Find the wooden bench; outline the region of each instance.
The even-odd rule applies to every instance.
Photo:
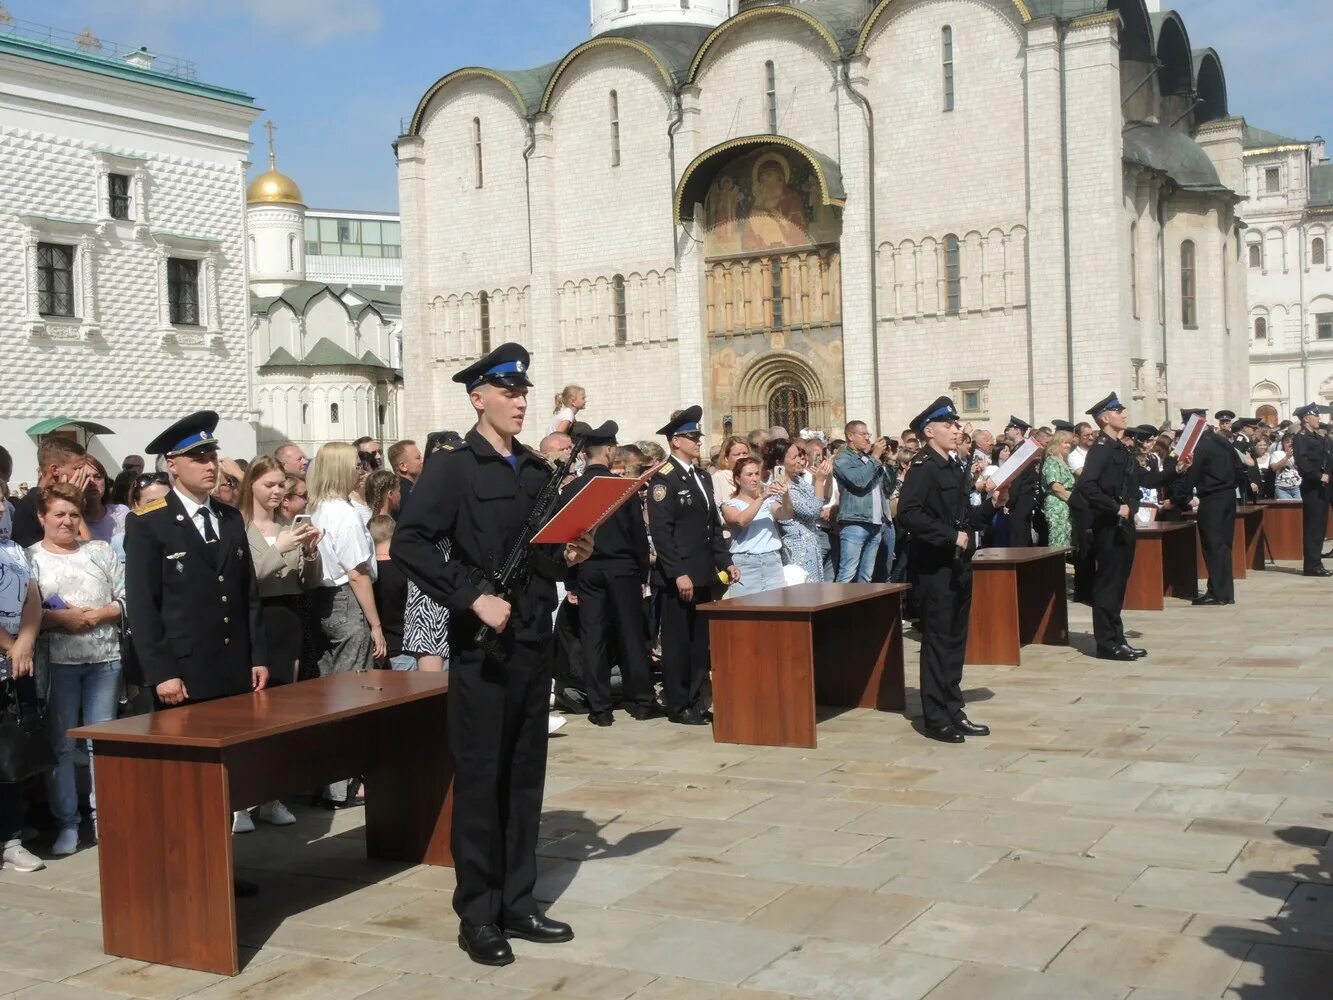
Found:
[[[365,776],[367,855],[375,858],[449,866],[452,765],[445,741],[447,674],[376,671],[338,675],[72,730],[71,736],[93,741],[99,829],[99,861],[104,947],[106,954],[226,975],[239,972],[231,831],[232,812],[354,775]]]
[[[1027,547],[1023,548],[988,548],[977,551],[972,562],[972,598],[966,658],[966,663],[1020,665],[1022,644],[1069,645],[1065,560],[1068,548]]]
[[[809,583],[702,605],[710,629],[715,742],[816,748],[816,705],[873,708],[883,711],[902,711],[905,707],[901,596],[910,588],[904,584],[846,584]]]
[[[1157,522],[1136,526],[1137,538],[1134,561],[1126,590],[1124,610],[1162,611],[1165,606],[1165,597],[1191,600],[1199,596],[1197,571],[1198,549],[1196,526],[1190,522]]]

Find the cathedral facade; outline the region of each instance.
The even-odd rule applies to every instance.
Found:
[[[545,404],[568,382],[586,387],[593,421],[615,416],[630,437],[646,436],[679,406],[701,401],[713,436],[776,424],[838,431],[851,418],[893,434],[930,398],[951,392],[965,419],[986,425],[1019,413],[1036,423],[1079,413],[1113,388],[1132,403],[1135,419],[1161,421],[1179,406],[1241,404],[1249,394],[1246,292],[1235,193],[1243,189],[1243,120],[1231,117],[1219,55],[1191,40],[1181,17],[1134,0],[813,0],[798,2],[592,0],[592,38],[536,70],[454,69],[428,88],[397,145],[404,256],[404,429],[413,435],[470,424],[469,406],[449,376],[496,344],[517,339],[533,350],[534,431],[544,429]]]

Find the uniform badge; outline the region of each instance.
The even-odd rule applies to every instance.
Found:
[[[663,484],[658,484],[653,487],[652,494],[652,500],[658,503],[662,502],[667,496],[667,488]]]

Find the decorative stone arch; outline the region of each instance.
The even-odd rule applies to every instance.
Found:
[[[627,48],[646,57],[663,80],[666,96],[674,91],[675,82],[670,69],[657,53],[647,44],[632,38],[608,35],[602,35],[583,43],[566,55],[556,67],[545,87],[538,110],[543,113],[549,112],[559,82],[575,61],[586,53],[608,47]]]
[[[880,0],[862,25],[854,51],[857,55],[864,54],[877,27],[886,15],[906,6],[908,0]],[[980,0],[986,6],[1001,8],[1010,7],[1016,17],[1019,24],[1025,24],[1032,20],[1032,14],[1024,0],[995,0],[991,2]],[[1018,27],[1006,19],[1006,23]]]
[[[785,350],[769,350],[756,358],[743,372],[737,381],[734,407],[737,433],[772,425],[768,418],[770,405],[776,394],[788,389],[794,389],[803,394],[807,413],[806,427],[825,427],[831,424],[833,417],[832,403],[821,377],[801,354]],[[796,434],[800,427],[788,427],[789,432]]]
[[[1183,20],[1172,10],[1161,15],[1155,41],[1155,51],[1161,66],[1157,75],[1159,92],[1162,96],[1179,95],[1189,95],[1193,88],[1194,72],[1192,52],[1186,27]]]
[[[1150,15],[1144,0],[1107,0],[1106,6],[1108,11],[1113,11],[1119,14],[1121,22],[1121,59],[1150,63],[1156,58],[1156,53]]]
[[[1195,111],[1195,120],[1199,124],[1229,117],[1229,104],[1226,80],[1223,65],[1219,55],[1214,49],[1208,48],[1199,53],[1195,59],[1193,88],[1198,102]]]
[[[520,116],[527,118],[530,114],[530,109],[522,93],[514,82],[503,74],[489,68],[472,66],[461,68],[443,76],[429,88],[419,102],[413,114],[407,135],[419,136],[428,109],[431,103],[444,89],[452,84],[472,79],[487,79],[501,84],[513,97]]]
[[[837,40],[824,23],[806,11],[797,7],[781,6],[761,6],[747,9],[728,19],[712,31],[699,46],[688,70],[686,82],[692,83],[696,81],[706,57],[715,44],[726,34],[760,18],[780,17],[793,18],[809,27],[828,47],[832,66],[836,66],[843,56]]]
[[[1262,400],[1277,400],[1281,398],[1282,392],[1279,386],[1271,380],[1263,380],[1258,383],[1252,388],[1251,393],[1252,399],[1257,401]]]
[[[819,183],[822,204],[842,209],[845,205],[846,194],[839,164],[831,158],[797,141],[784,136],[771,134],[757,134],[731,139],[714,146],[697,156],[685,169],[676,188],[674,203],[674,217],[677,224],[686,225],[694,220],[694,205],[701,204],[719,170],[736,157],[746,152],[766,146],[778,146],[795,152],[806,160]],[[788,8],[755,8],[767,11],[792,10]]]

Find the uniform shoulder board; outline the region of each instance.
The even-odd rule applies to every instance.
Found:
[[[665,460],[656,472],[656,475],[663,476],[669,475],[674,471],[674,467],[673,463]]]
[[[136,508],[133,512],[136,516],[141,516],[163,508],[167,506],[167,502],[166,498],[159,498],[159,499],[151,501]]]
[[[928,459],[928,454],[923,450],[914,457],[911,464],[914,466],[925,464]]]

